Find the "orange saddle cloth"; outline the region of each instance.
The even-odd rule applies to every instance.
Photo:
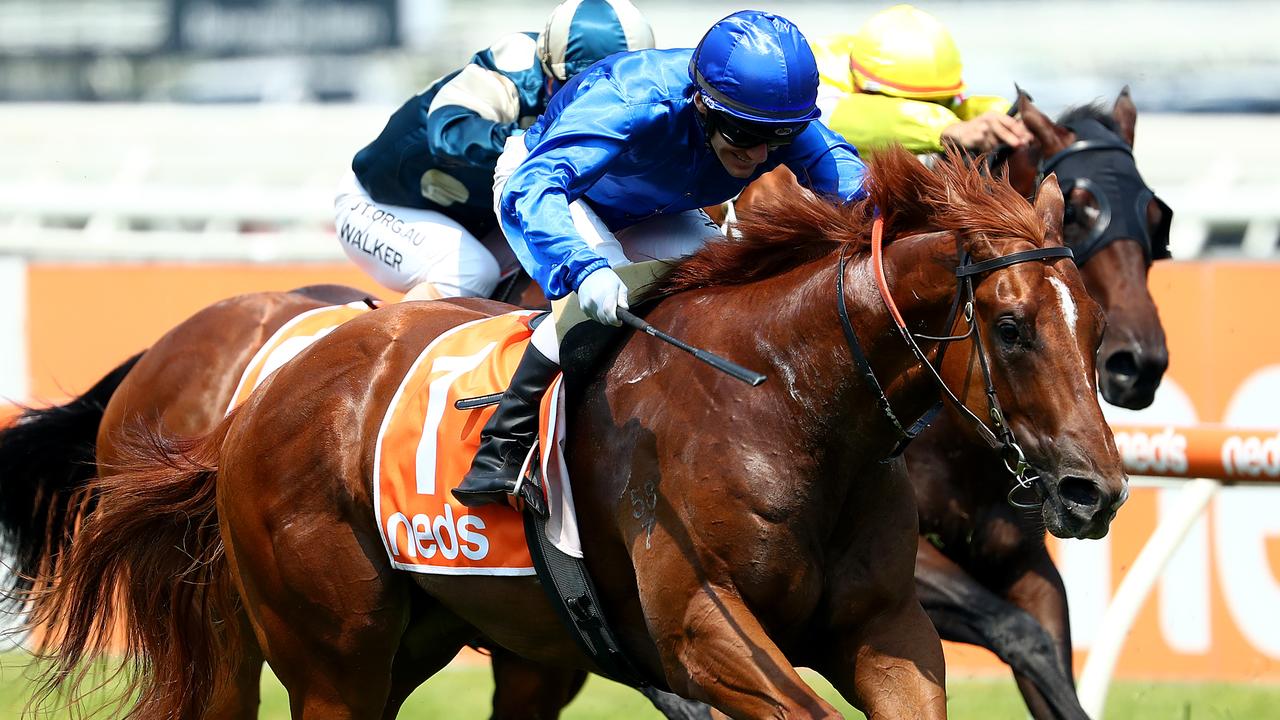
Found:
[[[442,334],[425,347],[396,392],[381,426],[375,454],[373,485],[377,519],[388,556],[395,567],[414,572],[438,574],[535,575],[525,538],[523,517],[504,504],[471,509],[458,503],[449,491],[460,483],[478,449],[480,432],[495,409],[495,405],[461,411],[454,406],[457,400],[499,393],[507,387],[532,333],[528,323],[538,312],[520,311],[463,324]],[[540,427],[540,462],[552,517],[547,526],[547,536],[562,552],[582,557],[562,453],[564,400],[559,378],[543,397]]]

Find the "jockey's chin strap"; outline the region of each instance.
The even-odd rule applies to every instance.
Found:
[[[1040,504],[1020,502],[1014,496],[1020,490],[1034,492],[1033,483],[1038,479],[1007,423],[1000,407],[978,325],[975,320],[974,277],[995,270],[1030,261],[1073,257],[1072,249],[1064,247],[1047,247],[1018,252],[974,263],[966,250],[958,249],[959,265],[955,268],[957,291],[949,313],[946,328],[952,328],[961,309],[968,328],[963,335],[935,336],[910,333],[890,293],[883,265],[883,219],[877,210],[873,223],[871,245],[871,262],[878,290],[900,335],[940,390],[945,400],[971,421],[979,436],[992,448],[1000,451],[1003,462],[1016,481],[1008,496],[1008,502],[1016,507],[1033,508]],[[980,364],[991,423],[990,427],[966,406],[945,383],[939,372],[949,342],[971,339]],[[906,446],[932,419],[943,405],[940,401],[908,429],[904,429],[891,409],[889,402],[862,350],[849,320],[843,289],[845,254],[842,247],[838,275],[838,309],[846,339],[854,359],[874,393],[878,396],[877,404],[902,436],[890,457],[896,457]],[[917,343],[917,338],[937,342],[941,345],[935,363],[931,362]]]

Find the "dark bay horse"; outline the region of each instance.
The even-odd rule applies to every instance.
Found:
[[[571,394],[569,457],[589,566],[627,653],[652,680],[736,717],[835,717],[837,712],[804,685],[793,666],[816,667],[848,698],[877,718],[943,717],[943,671],[939,639],[919,606],[912,577],[918,527],[902,460],[888,460],[900,436],[851,357],[851,337],[863,348],[896,416],[921,416],[940,392],[893,326],[866,248],[876,205],[884,211],[883,275],[908,329],[946,333],[959,258],[1000,265],[975,274],[975,333],[1013,436],[1039,470],[1044,519],[1056,533],[1086,535],[1103,532],[1126,492],[1120,460],[1095,399],[1093,350],[1102,332],[1101,312],[1087,297],[1075,266],[1053,251],[1059,246],[1062,197],[1050,179],[1032,208],[1006,185],[959,165],[931,173],[903,153],[886,153],[871,168],[871,200],[842,209],[812,198],[790,197],[742,223],[743,240],[713,244],[679,266],[648,319],[693,342],[769,374],[773,381],[752,390],[643,335],[626,334],[601,372]],[[138,443],[115,474],[94,480],[100,496],[43,608],[63,621],[50,681],[74,681],[79,663],[102,648],[96,631],[124,614],[129,659],[143,673],[134,717],[193,717],[225,678],[237,633],[218,622],[242,603],[265,655],[290,693],[295,718],[391,717],[411,689],[480,633],[532,660],[588,668],[532,578],[415,576],[392,570],[382,547],[370,499],[373,447],[381,417],[409,364],[439,332],[486,313],[446,303],[409,303],[380,309],[343,325],[277,372],[247,403],[201,441]],[[634,517],[630,491],[653,493],[652,514]],[[1083,485],[1097,489],[1090,508],[1065,489]],[[853,323],[842,328],[840,306]]]

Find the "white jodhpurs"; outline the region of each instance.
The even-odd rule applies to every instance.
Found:
[[[422,283],[430,283],[444,296],[490,296],[504,273],[519,267],[499,229],[479,240],[457,222],[440,212],[378,203],[371,197],[350,171],[340,184],[335,201],[335,225],[339,242],[353,262],[381,284],[394,291],[405,292]]]

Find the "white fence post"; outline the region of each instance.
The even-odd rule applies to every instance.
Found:
[[[1221,485],[1218,481],[1203,478],[1189,481],[1178,497],[1171,513],[1161,518],[1160,523],[1121,582],[1099,625],[1094,645],[1090,651],[1079,681],[1078,695],[1085,711],[1096,720],[1102,720],[1106,697],[1118,657],[1141,607],[1167,564]]]

